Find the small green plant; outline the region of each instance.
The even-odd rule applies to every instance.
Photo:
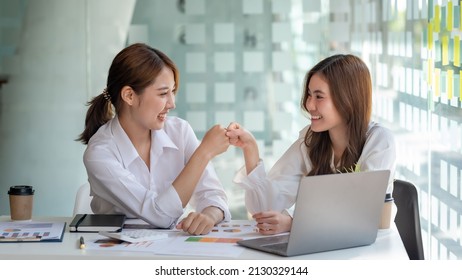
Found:
[[[357,162],[354,166],[355,167],[345,168],[344,167],[344,172],[349,173],[361,172],[360,166]],[[343,172],[337,169],[338,174],[339,173],[343,173]]]

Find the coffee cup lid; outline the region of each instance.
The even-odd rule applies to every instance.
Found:
[[[391,193],[386,193],[385,199],[385,203],[386,202],[394,201],[394,200]]]
[[[11,186],[8,192],[9,195],[30,195],[34,194],[34,191],[32,186],[21,185],[19,186]]]

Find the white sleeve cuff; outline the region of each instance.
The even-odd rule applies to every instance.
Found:
[[[293,210],[295,209],[291,208],[289,209],[284,209],[282,212],[282,214],[289,216],[292,218],[293,218],[294,211]]]
[[[250,174],[247,174],[246,170],[245,165],[238,170],[233,180],[233,182],[241,186],[246,189],[253,189],[253,185],[258,185],[258,183],[261,179],[259,178],[264,178],[266,177],[266,173],[264,164],[262,160],[260,159],[257,165],[254,169]]]

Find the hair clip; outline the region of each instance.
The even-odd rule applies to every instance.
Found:
[[[104,98],[108,101],[110,102],[110,96],[108,92],[107,88],[105,88],[102,93]]]

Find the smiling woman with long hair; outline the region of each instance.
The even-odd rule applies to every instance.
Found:
[[[87,172],[93,198],[91,204],[93,212],[105,214],[114,213],[122,213],[134,218],[139,218],[157,227],[168,228],[175,226],[191,234],[204,234],[209,232],[214,225],[223,220],[231,220],[225,193],[210,162],[213,157],[227,150],[229,142],[225,129],[217,125],[211,128],[200,143],[189,124],[180,118],[168,116],[169,111],[175,108],[175,100],[179,87],[179,72],[172,60],[160,51],[144,44],[134,44],[127,47],[117,54],[110,67],[105,90],[90,101],[85,122],[85,128],[78,140],[88,145],[84,155],[84,162]],[[177,225],[177,221],[189,202],[197,211],[192,212]]]
[[[301,106],[310,116],[310,124],[300,131],[299,137],[267,173],[259,155],[257,144],[252,134],[236,123],[231,123],[226,130],[231,144],[242,148],[246,165],[239,170],[235,177],[234,182],[245,189],[247,210],[252,213],[262,234],[274,234],[291,230],[292,219],[290,208],[294,205],[300,179],[304,176],[311,176],[341,172],[391,169],[390,184],[387,193],[391,194],[396,155],[394,139],[391,131],[371,120],[372,96],[372,89],[370,73],[364,62],[356,56],[338,54],[326,58],[313,67],[306,75]]]

